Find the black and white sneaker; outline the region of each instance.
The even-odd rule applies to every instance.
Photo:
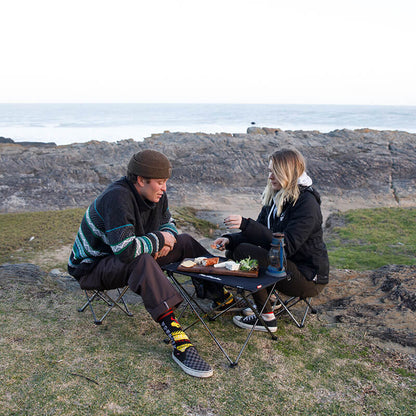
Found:
[[[233,319],[234,324],[241,328],[247,329],[251,330],[257,319],[256,315],[252,314],[254,315],[244,316],[246,317],[240,316],[234,316]],[[265,321],[266,324],[271,333],[277,331],[277,324],[276,319],[274,319],[270,321]],[[267,332],[267,330],[259,320],[254,329],[254,330],[258,331]]]
[[[193,345],[189,347],[185,349],[185,351],[181,352],[175,348],[172,353],[172,357],[175,362],[179,365],[184,372],[192,376],[196,377],[205,378],[213,376],[213,371],[211,367],[201,358]]]

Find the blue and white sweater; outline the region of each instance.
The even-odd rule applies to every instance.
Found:
[[[132,184],[124,177],[108,186],[88,208],[81,222],[68,263],[68,272],[77,279],[88,273],[101,258],[111,255],[118,256],[122,262],[129,263],[141,254],[147,253],[152,255],[160,250],[164,245],[163,231],[169,232],[176,237],[178,233],[168,207],[168,200],[165,192],[159,202],[155,203],[143,199]]]

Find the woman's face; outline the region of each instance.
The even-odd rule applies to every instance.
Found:
[[[281,185],[273,173],[273,163],[271,159],[269,162],[268,169],[269,173],[268,178],[274,191],[278,191],[281,189]]]

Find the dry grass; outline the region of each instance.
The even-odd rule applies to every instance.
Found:
[[[206,381],[185,375],[170,358],[171,346],[164,344],[162,330],[152,320],[140,304],[131,306],[135,316],[131,319],[119,312],[113,312],[102,326],[94,326],[89,311],[81,314],[76,311],[83,300],[81,291],[65,291],[49,278],[42,283],[33,286],[8,279],[0,281],[0,415],[184,415],[203,416],[251,415],[403,415],[413,415],[416,411],[415,375],[402,355],[377,349],[365,336],[350,333],[347,328],[338,327],[330,328],[316,316],[311,316],[306,327],[301,330],[284,319],[280,321],[276,341],[261,333],[255,334],[236,368],[231,367],[200,324],[187,331],[202,355],[214,368],[214,376]],[[246,332],[234,327],[228,315],[210,324],[233,354],[244,339]]]
[[[306,328],[299,329],[286,319],[279,320],[277,341],[272,340],[264,333],[255,333],[237,367],[232,368],[201,325],[197,325],[187,331],[201,354],[214,367],[214,377],[205,380],[195,379],[183,373],[171,359],[171,347],[163,342],[163,333],[140,304],[130,306],[135,317],[129,318],[119,312],[113,312],[104,325],[98,327],[93,324],[89,311],[81,314],[76,311],[83,301],[83,292],[63,289],[50,276],[41,283],[31,284],[9,278],[0,279],[0,415],[187,415],[191,416],[322,415],[416,415],[416,381],[414,357],[376,346],[370,337],[342,325],[329,326],[316,315],[309,316]],[[64,268],[83,210],[74,210],[69,212],[5,215],[0,216],[2,251],[0,261],[13,263],[27,261],[41,265],[46,270],[56,267]],[[210,324],[234,359],[246,333],[232,324],[230,315]],[[190,318],[186,316],[180,321],[185,324]]]

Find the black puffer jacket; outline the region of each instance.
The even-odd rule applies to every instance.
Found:
[[[287,259],[295,263],[301,273],[309,280],[313,280],[319,283],[324,284],[328,282],[329,264],[326,247],[323,241],[322,216],[320,205],[321,201],[319,193],[312,187],[301,187],[299,198],[295,204],[287,203],[283,206],[282,214],[278,217],[270,213],[274,206],[263,206],[257,220],[243,218],[240,228],[242,233],[227,234],[226,236],[231,241],[227,248],[232,250],[240,243],[247,242],[257,245],[269,250],[273,232],[283,232],[285,237],[285,252]]]

